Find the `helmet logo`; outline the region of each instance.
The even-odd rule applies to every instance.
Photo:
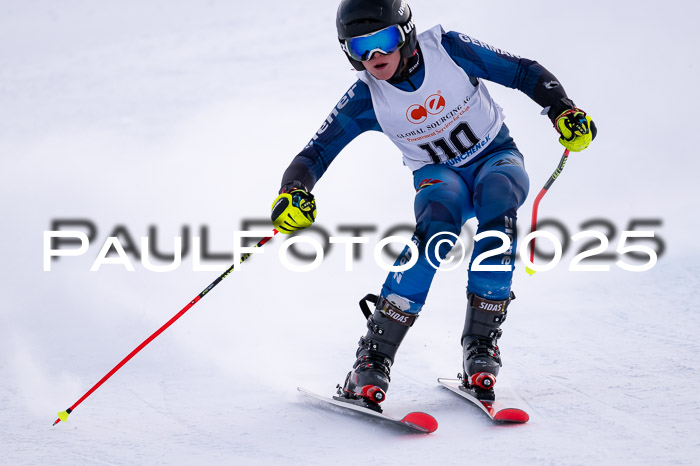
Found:
[[[401,16],[403,15],[405,10],[406,4],[405,0],[402,0],[400,6],[398,10],[398,14]]]
[[[428,114],[435,115],[439,114],[445,109],[446,105],[444,97],[438,93],[428,97],[423,105],[418,104],[414,104],[408,107],[406,114],[408,121],[414,124],[419,124],[423,122],[428,118]]]

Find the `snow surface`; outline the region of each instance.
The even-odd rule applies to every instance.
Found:
[[[611,272],[568,272],[573,248],[555,270],[529,277],[519,265],[512,285],[516,294],[501,343],[505,363],[498,384],[517,388],[531,415],[530,423],[515,427],[494,426],[477,410],[436,385],[436,377],[452,377],[459,371],[466,271],[437,274],[428,303],[398,354],[386,411],[400,415],[409,410],[425,410],[439,419],[439,430],[430,436],[407,435],[366,419],[344,416],[315,404],[296,392],[297,385],[329,394],[351,366],[364,323],[355,302],[367,292],[377,292],[385,274],[371,259],[371,247],[391,225],[413,222],[411,178],[395,148],[380,134],[364,135],[346,149],[314,191],[319,201],[319,224],[338,237],[341,224],[378,224],[353,272],[345,272],[339,245],[315,272],[294,273],[281,266],[277,238],[218,287],[75,410],[68,422],[51,427],[56,412],[70,406],[117,362],[207,286],[218,273],[193,271],[191,253],[177,270],[166,274],[105,264],[97,273],[88,271],[108,235],[120,224],[138,241],[155,224],[159,250],[172,251],[172,238],[187,226],[194,237],[207,225],[211,251],[230,252],[233,233],[244,219],[266,218],[283,170],[355,79],[335,40],[335,2],[158,1],[36,1],[0,3],[0,215],[3,220],[0,279],[0,451],[3,464],[441,464],[471,463],[541,465],[638,464],[698,464],[700,453],[700,320],[696,296],[700,283],[696,170],[700,167],[693,139],[697,104],[697,5],[687,2],[485,2],[411,1],[419,31],[438,23],[544,64],[557,75],[576,102],[592,114],[601,132],[589,150],[576,154],[541,205],[541,215],[561,219],[573,235],[586,220],[604,217],[623,230],[632,218],[662,219],[655,231],[667,249],[653,270],[641,273],[623,272],[610,260]],[[490,86],[528,163],[532,189],[520,216],[528,223],[532,199],[557,164],[561,151],[550,125],[537,106],[517,91]],[[89,218],[99,229],[87,255],[54,261],[51,272],[43,272],[43,233],[54,219]]]

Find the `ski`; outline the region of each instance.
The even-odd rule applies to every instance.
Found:
[[[438,382],[444,387],[456,394],[469,401],[481,409],[492,421],[500,423],[524,423],[528,421],[529,417],[528,413],[521,409],[513,407],[518,402],[514,398],[503,395],[499,395],[495,401],[479,400],[472,389],[464,387],[461,379],[438,378]]]
[[[437,429],[438,425],[437,421],[431,415],[421,412],[412,412],[407,414],[401,419],[395,418],[369,408],[354,404],[350,401],[346,401],[342,398],[337,396],[331,397],[320,395],[300,387],[297,387],[300,392],[322,402],[377,419],[385,423],[404,428],[415,433],[432,433]]]

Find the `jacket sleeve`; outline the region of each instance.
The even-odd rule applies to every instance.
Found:
[[[344,147],[360,134],[369,130],[381,131],[373,108],[371,96],[368,86],[358,79],[349,89],[333,109],[309,142],[293,160],[284,173],[281,184],[282,188],[296,181],[301,183],[306,189],[310,191],[328,168],[331,163]]]
[[[575,106],[568,97],[562,85],[553,74],[537,62],[509,53],[461,33],[451,31],[442,35],[442,44],[452,58],[471,78],[482,78],[512,88],[520,90],[546,110],[548,115],[552,121],[563,111]]]

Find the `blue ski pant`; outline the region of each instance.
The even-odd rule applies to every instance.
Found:
[[[382,295],[397,294],[412,301],[410,312],[419,312],[426,299],[439,262],[436,253],[443,260],[453,246],[445,242],[436,250],[435,246],[442,239],[450,239],[452,244],[467,220],[476,216],[478,223],[477,233],[494,230],[506,234],[512,241],[512,247],[506,251],[482,261],[482,265],[510,265],[510,271],[471,271],[471,261],[484,252],[495,249],[504,244],[500,238],[490,237],[475,242],[468,274],[468,291],[488,299],[499,300],[509,298],[516,251],[516,230],[517,210],[525,201],[529,188],[529,179],[525,169],[522,153],[512,146],[494,152],[465,167],[453,167],[441,164],[433,164],[422,167],[414,172],[414,185],[416,192],[414,206],[416,226],[412,240],[418,247],[419,257],[415,265],[403,272],[390,272],[382,288]],[[411,257],[411,250],[406,246],[394,265],[405,263]],[[430,245],[426,250],[426,243],[430,240]]]

